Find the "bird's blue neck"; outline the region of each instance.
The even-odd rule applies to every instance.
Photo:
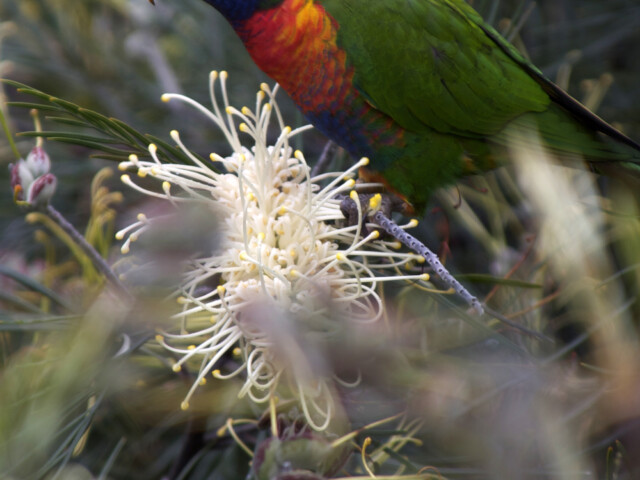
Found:
[[[218,10],[230,23],[234,24],[248,19],[257,11],[274,7],[281,3],[284,0],[204,0]]]

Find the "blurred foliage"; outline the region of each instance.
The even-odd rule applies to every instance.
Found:
[[[640,227],[637,197],[606,179],[595,180],[586,172],[547,169],[544,160],[522,151],[516,166],[470,179],[437,194],[419,232],[481,294],[480,298],[510,319],[553,338],[555,343],[540,341],[493,321],[478,326],[445,297],[406,288],[389,289],[385,322],[366,332],[352,332],[330,351],[335,368],[361,365],[363,384],[340,392],[340,400],[354,430],[407,409],[406,417],[356,433],[354,452],[336,476],[366,475],[358,448],[378,476],[399,473],[449,478],[581,478],[632,479],[640,476],[640,385],[637,294],[640,283]],[[265,442],[270,430],[264,411],[236,397],[239,383],[212,381],[200,390],[187,413],[178,409],[191,380],[188,372],[174,373],[165,352],[147,339],[173,308],[162,296],[147,293],[128,309],[101,291],[101,279],[67,241],[33,214],[24,221],[11,200],[7,168],[0,172],[0,285],[0,478],[220,478],[246,478],[250,460],[234,437],[279,455],[286,446]],[[202,124],[192,111],[158,101],[163,92],[183,92],[207,105],[206,79],[210,69],[229,70],[235,106],[253,102],[256,86],[267,79],[258,71],[225,21],[200,0],[157,0],[155,9],[145,0],[0,0],[0,75],[76,105],[20,94],[8,83],[2,87],[8,100],[53,105],[46,115],[79,120],[84,135],[97,134],[86,127],[97,121],[100,139],[115,133],[117,143],[85,138],[85,146],[46,141],[60,184],[55,203],[107,258],[119,258],[112,246],[114,229],[139,210],[140,197],[128,192],[122,208],[117,201],[121,185],[106,177],[104,160],[94,159],[96,143],[128,152],[130,136],[141,150],[146,139],[166,140],[171,128]],[[548,75],[632,137],[640,139],[640,27],[640,4],[635,0],[473,0],[472,4],[531,57]],[[185,142],[202,155],[227,149],[218,131],[193,127],[180,130]],[[14,132],[33,131],[29,110],[11,106],[7,114]],[[306,158],[317,158],[325,142],[319,133],[304,134]],[[324,451],[329,438],[305,438],[304,452]],[[4,138],[0,139],[0,163],[5,167],[15,159]],[[281,102],[286,119],[304,120],[290,103]],[[33,137],[16,137],[23,155],[33,146]],[[281,416],[281,430],[297,435],[295,422]],[[252,420],[223,430],[229,417]],[[65,130],[59,123],[46,119],[44,130]],[[167,156],[180,157],[168,142]]]

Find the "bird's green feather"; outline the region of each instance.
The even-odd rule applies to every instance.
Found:
[[[616,161],[640,170],[640,146],[588,110],[554,84],[490,26],[463,0],[317,0],[335,20],[338,26],[337,43],[346,53],[346,61],[354,70],[354,86],[372,106],[390,117],[406,130],[407,145],[401,149],[388,148],[379,150],[374,159],[374,167],[381,172],[391,185],[421,209],[432,190],[474,169],[481,170],[495,167],[507,160],[510,148],[522,142],[540,141],[542,147],[562,160],[586,159],[594,163]]]
[[[434,131],[470,137],[483,137],[499,132],[507,122],[526,112],[546,110],[551,100],[540,85],[491,39],[478,24],[482,20],[461,0],[388,0],[384,2],[372,2],[368,0],[326,0],[321,3],[339,23],[338,42],[347,51],[347,59],[355,68],[354,84],[374,106],[391,117],[405,129],[415,132]],[[366,10],[366,15],[353,15],[356,10]]]

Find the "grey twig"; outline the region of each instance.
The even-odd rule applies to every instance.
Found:
[[[484,314],[484,308],[480,301],[474,296],[458,281],[454,278],[451,274],[442,264],[436,254],[429,249],[424,244],[401,228],[394,222],[384,214],[383,210],[379,210],[372,215],[372,220],[390,235],[391,235],[403,244],[424,258],[427,263],[436,273],[446,285],[454,289],[457,294],[479,315]]]
[[[67,221],[60,212],[58,212],[52,205],[47,205],[45,211],[49,217],[61,227],[83,251],[91,260],[95,267],[104,275],[107,280],[114,288],[118,294],[128,301],[132,301],[134,299],[122,282],[121,282],[107,263],[91,244],[89,244],[83,236],[76,230],[74,226]]]

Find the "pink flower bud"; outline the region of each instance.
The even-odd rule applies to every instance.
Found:
[[[49,173],[51,165],[50,158],[43,148],[39,146],[35,146],[27,156],[26,160],[26,164],[32,174],[33,174],[34,179],[47,173]]]
[[[57,183],[56,177],[50,173],[51,162],[49,156],[41,146],[35,146],[25,159],[21,159],[15,164],[10,165],[11,186],[15,200],[19,205],[42,206],[47,204],[51,198],[55,190]]]
[[[43,206],[48,204],[54,193],[57,183],[57,178],[52,173],[48,173],[37,178],[31,185],[27,194],[27,202],[34,206]]]

